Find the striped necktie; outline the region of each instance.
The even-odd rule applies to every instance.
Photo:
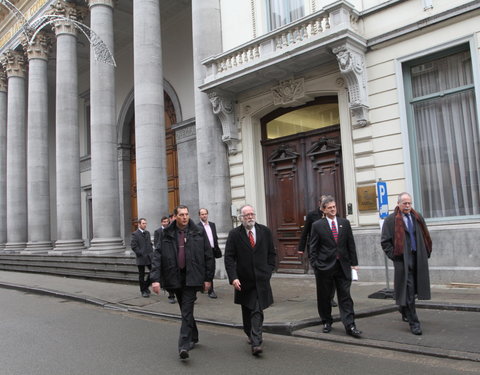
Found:
[[[338,232],[336,227],[335,222],[333,219],[331,223],[331,228],[332,232],[335,242],[338,242]]]

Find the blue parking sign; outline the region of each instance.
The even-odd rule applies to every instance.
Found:
[[[386,182],[380,181],[378,182],[377,183],[377,192],[378,200],[379,216],[382,220],[388,216],[388,198],[387,187]]]

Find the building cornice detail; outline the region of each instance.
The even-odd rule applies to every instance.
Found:
[[[365,64],[365,52],[347,43],[334,47],[331,52],[336,56],[340,71],[346,82],[349,95],[349,106],[354,122],[353,127],[364,127],[369,123],[368,116],[368,103],[367,82]]]
[[[25,78],[25,70],[26,72],[25,59],[24,54],[13,50],[9,50],[5,52],[1,62],[6,72],[8,78],[12,77],[16,77]]]
[[[219,90],[216,90],[209,93],[208,96],[213,108],[213,112],[219,119],[221,123],[223,135],[222,136],[222,141],[227,144],[229,155],[234,155],[239,151],[237,146],[240,140],[239,137],[238,130],[235,123],[234,102],[233,97]]]

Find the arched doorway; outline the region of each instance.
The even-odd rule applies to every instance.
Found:
[[[268,226],[273,230],[278,259],[278,271],[297,273],[302,273],[308,271],[308,258],[299,254],[297,250],[306,214],[317,206],[318,198],[324,194],[330,194],[336,197],[339,215],[345,215],[344,191],[340,134],[338,101],[337,97],[322,97],[301,107],[277,110],[261,119],[262,129],[262,143],[264,162],[267,216]]]
[[[164,90],[164,107],[166,142],[167,175],[168,187],[169,212],[163,213],[166,215],[172,212],[173,210],[180,202],[178,180],[178,170],[177,153],[175,133],[171,126],[177,122],[174,105],[169,95]],[[132,218],[132,231],[136,230],[136,226],[138,218],[137,191],[136,178],[136,161],[135,138],[135,121],[133,116],[130,125],[130,134],[129,138],[131,147],[130,152],[130,195]]]

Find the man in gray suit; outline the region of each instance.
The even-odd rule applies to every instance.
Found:
[[[146,229],[147,227],[147,222],[145,218],[140,218],[138,221],[138,229],[132,233],[131,240],[131,247],[136,256],[136,262],[139,273],[139,284],[141,293],[144,298],[148,298],[150,295],[149,285],[150,287],[149,273],[146,274],[145,269],[146,266],[150,272],[151,269],[153,250],[150,234]]]

